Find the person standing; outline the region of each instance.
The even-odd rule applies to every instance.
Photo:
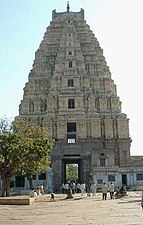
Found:
[[[77,183],[77,193],[80,193],[81,189],[80,188],[80,183]]]
[[[102,200],[106,200],[107,198],[108,186],[104,183],[103,182],[102,189]]]
[[[75,182],[72,182],[71,185],[72,193],[74,196],[75,192]]]
[[[44,187],[42,183],[40,186],[40,192],[43,196],[44,192]]]
[[[111,182],[109,186],[110,198],[111,199],[113,199],[114,195],[114,184]]]
[[[83,183],[81,183],[80,186],[81,195],[83,196],[85,192],[85,187]]]
[[[69,183],[67,181],[65,184],[65,193],[67,194],[69,187]]]
[[[64,195],[65,191],[65,185],[66,184],[62,183],[62,192]]]
[[[38,183],[36,190],[37,191],[37,195],[41,195],[40,186]]]

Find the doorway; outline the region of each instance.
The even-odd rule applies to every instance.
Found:
[[[126,185],[127,187],[127,174],[122,174],[122,185]]]
[[[64,156],[62,160],[62,183],[66,183],[68,181],[72,181],[81,183],[82,181],[83,176],[82,167],[82,160],[80,156],[78,155],[72,155],[68,156]]]
[[[68,163],[70,164],[66,164],[66,172],[65,170],[66,175],[66,179],[67,181],[76,182],[78,180],[79,176],[78,175],[79,171],[78,164],[72,163]]]

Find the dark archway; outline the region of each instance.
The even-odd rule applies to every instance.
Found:
[[[62,183],[66,183],[67,179],[66,174],[66,165],[69,164],[77,164],[78,172],[78,174],[77,181],[81,183],[83,179],[83,172],[82,159],[80,155],[64,155],[64,157],[62,159]]]

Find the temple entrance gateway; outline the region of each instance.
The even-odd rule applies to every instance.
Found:
[[[82,160],[80,156],[76,155],[65,155],[62,160],[62,179],[63,183],[65,183],[70,179],[68,178],[72,177],[70,178],[76,182],[81,182],[83,178],[82,164]],[[74,171],[73,171],[74,174],[70,176],[69,173],[69,172],[73,172],[71,171],[68,171],[72,169],[72,166],[70,169],[70,165],[73,166]]]
[[[60,12],[52,11],[52,20],[36,53],[32,69],[29,74],[28,82],[25,84],[23,98],[19,106],[19,116],[17,117],[39,125],[48,131],[48,137],[55,141],[51,153],[51,166],[53,177],[53,189],[56,193],[61,190],[62,183],[67,181],[67,168],[71,165],[76,165],[77,169],[77,178],[80,183],[89,181],[89,179],[93,180],[93,174],[95,173],[97,183],[108,179],[107,173],[113,174],[117,171],[126,171],[121,178],[121,182],[129,185],[130,163],[131,162],[130,151],[131,139],[129,133],[129,120],[126,114],[122,112],[120,97],[117,94],[117,89],[106,61],[99,43],[91,30],[84,17],[84,10],[82,9],[78,12],[71,12],[68,4],[66,12]],[[121,185],[119,179],[116,185]]]
[[[67,174],[69,167],[74,165],[76,168],[77,177],[75,181],[76,182],[85,183],[87,175],[91,169],[91,155],[90,151],[87,151],[87,149],[90,149],[90,145],[87,143],[83,145],[82,143],[68,144],[65,143],[61,145],[60,143],[55,143],[55,144],[52,151],[52,161],[53,181],[53,187],[55,192],[57,192],[61,190],[61,188],[62,184],[68,182],[68,176]]]

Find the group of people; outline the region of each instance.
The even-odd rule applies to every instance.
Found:
[[[65,183],[62,184],[62,193],[67,193],[69,189],[71,189],[73,196],[76,193],[81,193],[81,195],[84,195],[86,192],[88,196],[93,195],[91,196],[95,196],[96,192],[96,184],[94,183],[93,182],[89,188],[85,183],[84,183],[66,182],[68,183],[63,184]]]
[[[33,187],[33,197],[37,197],[39,195],[43,195],[44,193],[44,189],[43,184],[39,185],[39,183],[35,189]]]
[[[64,185],[64,182],[61,186],[62,193],[68,194],[69,192],[70,191],[73,196],[76,193],[81,193],[81,195],[83,195],[85,194],[90,197],[90,196],[94,197],[95,196],[97,191],[99,191],[98,186],[93,182],[89,180],[86,181],[88,182],[82,183],[71,181],[67,181]],[[103,181],[101,188],[102,199],[105,200],[107,199],[109,192],[109,197],[110,199],[119,198],[123,196],[127,195],[127,186],[123,184],[121,187],[120,187],[116,185],[112,182],[111,182],[107,184],[104,182]]]
[[[111,182],[109,185],[109,186],[105,183],[103,183],[102,188],[102,194],[103,200],[106,200],[107,198],[107,194],[109,191],[110,195],[110,199],[119,198],[123,196],[126,196],[127,194],[127,186],[123,184],[121,187],[117,186],[116,186]]]
[[[69,189],[71,189],[72,194],[74,195],[74,193],[81,193],[81,195],[85,195],[83,194],[87,193],[87,196],[91,196],[91,194],[93,198],[96,194],[97,189],[96,186],[95,182],[91,183],[90,187],[87,187],[85,183],[77,183],[77,184],[74,182],[67,182],[66,184],[62,184],[62,192],[67,194]],[[120,188],[115,186],[112,182],[108,185],[104,182],[102,185],[102,200],[106,200],[108,192],[109,192],[110,196],[110,199],[114,199],[115,195],[114,194],[116,191],[116,194],[121,193],[126,193],[126,186],[124,185]],[[37,197],[39,195],[43,195],[44,193],[44,188],[42,184],[40,185],[36,185],[38,186],[34,189],[33,190],[33,197]],[[52,191],[50,201],[55,201],[55,193],[53,192]],[[142,193],[141,204],[142,210],[143,208],[143,190]]]
[[[72,194],[79,193],[84,193],[85,191],[85,183],[81,183],[80,185],[80,183],[76,183],[72,181],[73,182],[68,181],[68,182],[62,184],[62,193],[67,193],[67,192],[70,188],[72,192]]]
[[[76,193],[81,193],[81,195],[85,195],[83,194],[87,193],[87,196],[93,196],[93,198],[96,194],[97,188],[95,183],[94,182],[89,185],[88,185],[84,183],[67,182],[67,183],[64,184],[63,182],[62,187],[62,193],[67,193],[69,189],[71,189],[73,196]],[[107,199],[107,194],[109,191],[110,197],[110,199],[114,199],[115,186],[112,182],[108,185],[105,183],[102,184],[102,199],[105,200]]]
[[[102,199],[105,200],[107,199],[107,194],[109,191],[110,195],[110,199],[114,199],[114,195],[115,187],[113,183],[111,182],[108,188],[108,185],[105,183],[103,183],[102,188]]]

